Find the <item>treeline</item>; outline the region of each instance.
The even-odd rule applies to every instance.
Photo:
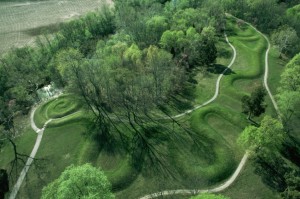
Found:
[[[300,101],[300,54],[297,54],[286,66],[281,76],[280,85],[276,99],[277,100],[280,114],[280,119],[276,119],[266,116],[262,121],[259,127],[250,126],[245,129],[239,141],[245,142],[244,141],[248,142],[247,149],[253,150],[253,163],[255,167],[255,171],[262,177],[263,182],[275,190],[279,192],[282,198],[291,199],[295,199],[300,197],[300,145],[299,147],[300,139],[299,135]]]
[[[81,97],[89,109],[95,115],[95,135],[96,139],[111,150],[116,146],[116,142],[121,143],[124,148],[132,154],[133,165],[139,168],[143,166],[143,161],[148,161],[148,163],[167,170],[165,158],[161,153],[161,147],[166,146],[166,138],[161,137],[167,133],[174,133],[174,128],[161,122],[161,119],[168,116],[164,109],[172,96],[181,91],[190,69],[196,67],[209,67],[216,60],[217,50],[215,44],[217,40],[217,34],[221,33],[225,20],[224,11],[214,15],[208,4],[204,7],[192,6],[191,1],[181,2],[142,1],[127,0],[129,1],[115,1],[115,19],[116,31],[114,35],[98,41],[94,52],[86,56],[80,49],[72,47],[60,50],[56,55],[55,62],[61,78],[69,91]]]
[[[283,55],[287,55],[288,57],[292,57],[300,51],[300,25],[299,21],[300,19],[299,15],[300,11],[300,1],[276,0],[223,0],[222,2],[225,10],[233,15],[252,23],[254,25],[261,31],[270,35],[272,42],[278,49],[280,53],[280,58]]]
[[[21,111],[24,114],[28,113],[31,106],[38,101],[37,90],[53,81],[59,84],[62,82],[54,62],[55,60],[55,56],[60,50],[72,47],[78,49],[87,56],[95,47],[96,41],[115,32],[114,13],[104,7],[103,9],[76,20],[61,25],[60,31],[53,35],[47,35],[37,38],[36,45],[35,47],[24,47],[14,49],[2,56],[0,60],[0,125],[4,126],[6,130],[13,130],[13,118],[15,114]]]
[[[0,135],[14,135],[14,128],[13,119],[16,112],[28,113],[31,106],[39,99],[35,91],[52,81],[62,86],[66,90],[81,98],[86,108],[92,112],[95,117],[93,129],[95,139],[112,149],[116,142],[121,143],[124,148],[132,153],[133,161],[140,161],[136,166],[141,166],[144,158],[153,163],[162,163],[159,148],[163,145],[156,136],[161,136],[158,132],[163,133],[175,131],[167,125],[163,125],[160,120],[166,113],[164,107],[172,96],[181,90],[191,68],[198,67],[208,67],[214,63],[217,55],[217,50],[215,44],[224,27],[225,19],[224,9],[216,3],[206,3],[199,1],[144,1],[128,0],[126,1],[115,1],[115,8],[104,7],[97,12],[91,13],[81,18],[62,25],[59,32],[52,35],[45,35],[38,38],[35,47],[26,47],[13,50],[2,57],[0,65],[0,103],[1,109],[0,124],[4,126],[4,131],[12,133]]]
[[[62,25],[60,31],[50,36],[46,35],[37,39],[36,47],[26,47],[13,50],[2,57],[0,63],[0,125],[4,127],[0,136],[14,136],[13,118],[17,112],[27,113],[32,105],[39,100],[36,93],[37,90],[52,81],[62,86],[66,90],[81,98],[87,109],[93,113],[95,117],[93,129],[95,139],[112,151],[115,145],[120,143],[131,153],[134,166],[139,167],[143,166],[144,161],[163,167],[165,155],[160,149],[167,147],[165,142],[173,136],[163,136],[164,133],[175,133],[175,123],[187,133],[191,133],[173,119],[173,126],[164,124],[161,119],[169,116],[164,107],[172,96],[181,91],[191,69],[196,67],[209,68],[214,62],[217,55],[216,42],[224,29],[225,21],[225,11],[254,23],[260,29],[272,35],[272,41],[279,49],[282,55],[287,54],[291,56],[297,52],[298,36],[300,31],[294,15],[296,7],[287,1],[265,0],[224,0],[216,1],[194,0],[116,0],[113,9],[107,7],[81,18]],[[285,108],[292,99],[297,99],[298,94],[292,91],[279,97],[281,110],[286,110],[288,119],[293,109]],[[287,78],[297,78],[299,74],[298,68],[294,69],[291,64]],[[287,188],[288,181],[282,178],[282,172],[277,175],[283,183],[279,190]],[[265,166],[272,170],[276,160],[271,158]],[[284,124],[289,126],[289,119]],[[279,167],[281,172],[285,167]],[[298,107],[296,101],[293,106]],[[283,84],[282,89],[287,90]]]

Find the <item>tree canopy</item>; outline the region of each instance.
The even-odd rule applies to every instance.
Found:
[[[300,116],[300,109],[299,111],[300,103],[300,54],[297,54],[294,58],[289,61],[281,75],[279,91],[277,95],[278,103],[278,105],[280,109],[282,115],[281,116],[285,125],[286,128],[290,130],[294,129],[294,131],[297,127],[297,125],[291,125],[295,119],[296,118]]]
[[[279,28],[272,33],[271,38],[272,43],[277,47],[280,53],[280,57],[283,54],[287,54],[292,55],[299,50],[299,41],[300,41],[296,31],[291,27],[287,26],[283,26]]]
[[[54,198],[61,199],[74,198],[97,199],[113,199],[115,198],[111,191],[111,186],[109,182],[104,174],[101,170],[91,166],[90,164],[85,164],[81,166],[76,166],[72,165],[66,168],[63,172],[58,179],[54,180],[54,181],[43,188],[42,195],[41,199],[50,199]]]
[[[284,141],[285,141],[286,135],[282,123],[277,119],[275,119],[269,116],[265,116],[261,122],[261,124],[259,127],[251,126],[246,127],[239,137],[238,139],[238,143],[239,143],[246,149],[255,153],[259,153],[263,155],[263,156],[270,157],[270,154],[278,152],[282,146]]]
[[[264,103],[264,98],[266,94],[266,93],[265,89],[261,86],[260,86],[253,91],[250,96],[247,95],[243,96],[242,101],[242,108],[244,113],[248,114],[248,119],[251,119],[252,116],[256,116],[257,117],[261,115],[261,114],[265,112],[265,108],[266,106]]]

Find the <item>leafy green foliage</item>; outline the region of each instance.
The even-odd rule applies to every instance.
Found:
[[[282,146],[283,143],[286,137],[282,123],[276,119],[274,119],[269,116],[265,116],[262,121],[260,127],[250,126],[246,127],[240,136],[238,140],[238,143],[242,145],[244,148],[249,150],[255,153],[259,153],[266,157],[271,157],[270,154],[276,153]]]
[[[280,53],[280,57],[282,53],[292,55],[299,50],[300,47],[298,43],[300,42],[299,37],[298,37],[296,32],[293,28],[286,26],[282,26],[273,32],[271,38],[272,42],[278,49]]]
[[[164,32],[161,38],[160,43],[162,47],[172,53],[174,57],[176,57],[181,65],[188,67],[186,68],[191,68],[197,66],[207,66],[213,63],[217,56],[217,51],[215,45],[216,40],[215,39],[215,32],[214,28],[210,27],[204,28],[200,35],[195,28],[191,27],[185,31],[179,30],[168,30]]]
[[[299,91],[300,89],[300,76],[299,78],[300,70],[300,54],[297,54],[286,66],[286,68],[282,74],[280,84],[281,82],[281,89],[284,90],[295,91]]]
[[[157,15],[147,20],[146,24],[147,28],[147,32],[149,33],[149,43],[154,44],[158,44],[159,41],[164,31],[167,31],[165,30],[169,29],[169,24],[167,18],[164,16]]]
[[[242,104],[243,112],[247,114],[248,114],[248,119],[251,119],[251,116],[255,116],[257,117],[261,115],[261,114],[265,112],[265,109],[264,98],[266,94],[266,92],[264,88],[262,87],[258,87],[252,92],[250,97],[248,96],[247,95],[242,98]]]
[[[216,194],[204,193],[205,194],[201,194],[197,196],[192,197],[189,199],[229,199],[231,198],[218,194],[217,196]]]
[[[280,88],[277,90],[279,91],[277,95],[278,103],[282,116],[284,122],[287,129],[291,130],[293,129],[297,129],[297,126],[292,125],[294,120],[299,116],[300,92],[300,54],[297,54],[286,66],[286,67],[282,74],[281,73]]]
[[[42,195],[42,199],[47,199],[58,198],[58,199],[75,198],[98,199],[111,199],[115,198],[111,191],[111,185],[102,171],[98,169],[93,167],[89,163],[81,166],[76,166],[72,165],[66,168],[64,172],[60,176],[60,177],[45,187],[43,189]]]
[[[299,172],[297,173],[294,169],[293,171],[286,174],[285,177],[287,185],[287,187],[282,194],[281,193],[282,198],[289,199],[296,199],[300,197],[300,191],[299,193],[300,187],[300,176]]]
[[[295,6],[290,8],[286,10],[286,13],[287,19],[289,23],[297,32],[298,34],[300,31],[300,26],[299,22],[300,18],[300,4],[299,4],[300,2],[299,1],[297,6],[296,4]],[[298,3],[295,1],[291,1],[296,3]]]
[[[282,23],[284,14],[284,9],[278,3],[277,5],[277,0],[266,0],[262,1],[258,0],[235,0],[231,1],[223,1],[224,5],[230,12],[236,16],[251,22],[255,23],[259,29],[265,32],[270,32],[275,29]]]

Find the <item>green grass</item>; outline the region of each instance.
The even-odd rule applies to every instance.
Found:
[[[21,137],[17,137],[14,141],[17,147],[17,151],[22,154],[30,154],[30,153],[33,148],[37,134],[32,130],[28,128],[29,129],[26,129]],[[14,157],[13,151],[13,147],[10,142],[5,142],[1,149],[0,150],[0,155],[1,159],[0,163],[0,167],[4,168],[8,168],[8,164],[12,161]]]
[[[218,53],[218,56],[215,65],[210,67],[208,70],[199,68],[194,68],[189,75],[189,81],[187,81],[183,87],[183,91],[175,96],[175,98],[170,100],[168,104],[165,108],[168,113],[172,115],[181,113],[185,110],[190,109],[199,104],[203,103],[208,100],[214,95],[215,91],[215,84],[219,75],[226,67],[230,62],[232,58],[232,51],[231,47],[227,43],[223,35],[222,34],[216,45]],[[215,70],[218,65],[219,69]]]
[[[68,115],[73,114],[82,108],[82,106],[80,102],[73,96],[69,95],[63,95],[58,98],[54,99],[53,99],[49,101],[37,108],[37,109],[34,116],[34,121],[36,124],[38,128],[42,128],[46,121],[50,119],[56,119],[61,118]],[[55,121],[51,123],[58,123]]]
[[[74,123],[70,122],[69,124],[66,124],[60,127],[46,128],[39,150],[35,158],[40,158],[41,160],[36,162],[28,172],[28,180],[24,182],[20,190],[19,194],[20,198],[39,198],[40,196],[42,187],[46,185],[50,182],[57,178],[64,169],[71,164],[77,164],[78,159],[78,155],[85,142],[85,134],[87,130],[84,122],[78,122]]]
[[[229,197],[232,199],[239,199],[243,198],[256,199],[278,199],[280,198],[278,194],[262,182],[260,176],[254,173],[254,169],[250,161],[245,165],[245,167],[242,171],[237,179],[229,188],[219,194],[221,194]]]
[[[160,151],[165,154],[166,164],[173,176],[166,175],[153,169],[145,162],[141,171],[135,170],[130,163],[130,155],[122,150],[117,150],[113,153],[106,151],[94,141],[91,135],[90,126],[92,118],[91,114],[83,111],[78,101],[74,101],[71,96],[62,96],[55,100],[51,100],[37,109],[34,119],[39,128],[50,118],[57,118],[47,125],[37,157],[45,160],[39,161],[29,170],[28,176],[19,193],[19,198],[36,198],[40,197],[42,187],[58,177],[65,168],[71,164],[81,164],[89,162],[98,167],[102,167],[112,184],[117,198],[137,198],[146,194],[166,189],[199,188],[204,189],[224,181],[233,173],[245,152],[236,144],[236,140],[243,129],[248,123],[245,115],[241,113],[241,104],[240,99],[244,94],[248,94],[258,85],[262,83],[264,53],[266,49],[266,42],[259,34],[247,25],[240,27],[236,25],[234,19],[229,18],[227,26],[229,38],[237,50],[237,59],[232,68],[232,72],[224,76],[221,82],[220,94],[214,103],[193,112],[179,120],[185,128],[190,129],[190,134],[186,133],[182,128],[176,127],[173,134],[164,133],[160,135],[164,139],[166,144],[160,147]],[[211,71],[204,75],[195,69],[192,76],[193,81],[189,82],[185,91],[173,107],[168,107],[171,113],[175,113],[177,109],[182,109],[197,104],[202,103],[213,96],[217,74]],[[255,198],[273,198],[274,194],[260,182],[258,177],[252,174],[251,166],[247,166],[238,180],[239,184],[234,184],[232,189],[228,189],[224,194],[230,196],[241,196],[235,198],[251,198],[252,186],[260,192],[255,194]],[[222,37],[218,43],[219,55],[217,64],[225,66],[230,62],[232,52]],[[282,63],[277,60],[275,51],[271,51],[270,66],[272,62],[271,73],[280,72]],[[22,137],[22,141],[29,152],[33,145],[31,136],[27,139]],[[274,83],[273,90],[278,84],[278,74],[271,74],[270,79],[270,84]],[[271,114],[273,110],[269,99],[267,99],[268,107],[267,112]],[[171,123],[164,121],[164,125],[172,127]],[[185,107],[180,104],[182,100],[187,102]],[[9,162],[8,158],[3,162]],[[180,196],[173,198],[185,198]],[[261,117],[255,120],[260,121]]]
[[[241,114],[241,104],[240,100],[241,96],[252,91],[247,85],[241,88],[241,83],[235,85],[235,81],[243,81],[253,85],[259,84],[260,78],[263,72],[264,61],[264,54],[267,44],[263,37],[250,27],[246,25],[240,28],[236,24],[234,19],[229,19],[227,27],[229,32],[233,32],[236,34],[229,34],[229,38],[237,50],[237,57],[236,61],[232,67],[232,73],[223,77],[220,95],[213,104],[199,110],[193,112],[189,121],[191,129],[198,134],[196,139],[201,140],[201,147],[196,151],[201,154],[198,158],[194,153],[192,161],[183,161],[188,159],[186,151],[174,155],[176,162],[185,174],[187,180],[191,175],[197,182],[204,181],[199,185],[209,185],[225,179],[232,174],[241,158],[244,151],[237,146],[235,141],[244,127],[248,124],[243,114]],[[185,147],[187,151],[194,151],[193,146]],[[211,93],[203,91],[202,93]],[[207,91],[210,89],[208,86]]]

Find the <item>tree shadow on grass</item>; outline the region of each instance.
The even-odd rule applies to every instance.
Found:
[[[231,51],[224,48],[220,48],[218,51],[218,57],[222,57],[223,58],[228,59],[232,56],[232,52]]]
[[[230,29],[226,29],[225,34],[226,32],[227,36],[234,36],[239,35],[234,31],[236,30]]]
[[[223,74],[226,75],[237,74],[229,68],[223,65],[217,64],[216,64],[213,66],[208,68],[207,71],[214,74],[222,74],[225,70],[227,71]]]
[[[172,96],[171,101],[169,104],[170,105],[176,110],[179,112],[180,112],[194,108],[191,102],[194,98],[193,96],[193,92],[191,92],[187,90],[185,90],[185,91],[177,96]]]

